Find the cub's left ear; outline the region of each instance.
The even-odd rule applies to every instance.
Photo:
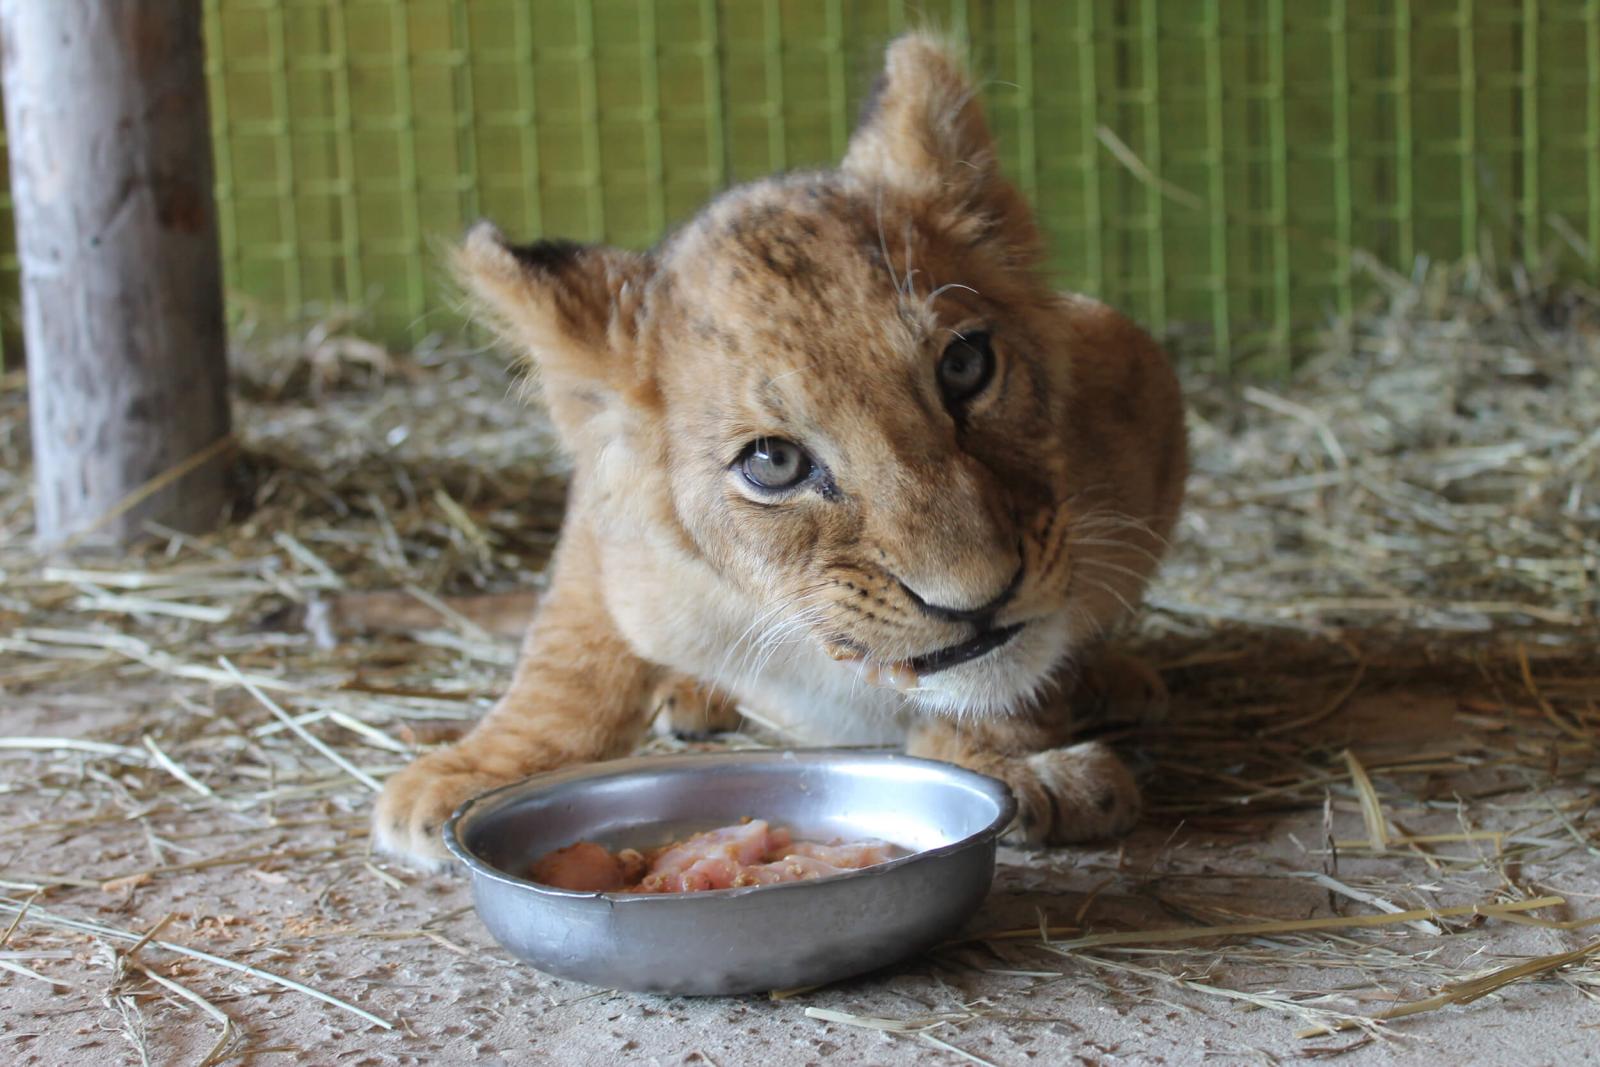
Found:
[[[621,250],[557,240],[512,246],[492,223],[476,223],[453,254],[454,273],[504,340],[535,365],[548,391],[567,388],[624,390],[634,375],[639,311],[651,264],[646,256]]]
[[[887,49],[885,67],[841,166],[844,171],[919,199],[931,207],[945,209],[945,221],[973,243],[994,244],[1010,260],[1029,265],[1041,258],[1042,247],[1032,213],[1023,197],[999,170],[994,143],[977,98],[978,93],[957,47],[926,32],[914,32],[894,40]]]

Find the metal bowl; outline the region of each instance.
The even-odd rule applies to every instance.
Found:
[[[444,829],[447,847],[470,869],[477,912],[492,934],[515,955],[551,975],[611,988],[674,995],[727,995],[816,985],[875,969],[917,953],[947,937],[977,909],[991,885],[998,836],[1012,820],[1016,803],[1003,783],[951,765],[882,751],[800,750],[659,756],[612,761],[547,773],[482,795],[461,806]],[[694,893],[640,895],[570,891],[536,884],[521,876],[538,856],[582,839],[613,847],[652,847],[746,817],[761,818],[810,838],[880,838],[910,850],[910,854],[869,868],[812,881]]]

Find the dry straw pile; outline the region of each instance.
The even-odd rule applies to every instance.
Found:
[[[1405,1038],[1411,1017],[1540,982],[1579,1002],[1600,990],[1600,846],[1594,800],[1600,779],[1600,298],[1587,291],[1436,269],[1413,279],[1386,278],[1371,310],[1329,334],[1326,360],[1284,388],[1194,383],[1192,508],[1139,639],[1165,670],[1176,699],[1171,723],[1118,735],[1151,772],[1151,822],[1125,851],[1085,852],[1062,874],[1059,856],[1010,855],[981,929],[907,969],[926,979],[928,1012],[897,1009],[872,979],[847,991],[785,991],[762,1011],[839,1035],[871,1030],[985,1063],[1005,1033],[1070,1022],[1070,991],[1186,1013],[1266,1011],[1289,1048],[1330,1052]],[[526,611],[559,527],[564,475],[546,423],[516,403],[495,356],[441,348],[391,356],[332,319],[300,333],[244,329],[236,358],[242,459],[234,521],[213,537],[162,532],[134,557],[42,559],[30,549],[26,425],[20,376],[0,381],[0,1003],[27,1004],[30,990],[119,1033],[137,1056],[162,1055],[162,1027],[210,1028],[193,1057],[209,1064],[270,1045],[291,1005],[347,1015],[371,1033],[409,1025],[407,994],[303,965],[396,946],[411,954],[483,952],[460,891],[430,897],[426,880],[367,855],[364,819],[377,784],[421,748],[450,739],[481,713],[505,677],[514,649],[504,636]],[[326,885],[304,922],[277,919],[248,944],[208,927],[203,896],[247,875],[268,887],[311,871]],[[493,979],[514,989],[536,978],[512,967]],[[341,898],[367,902],[358,918],[339,912]],[[503,602],[455,598],[511,592]]]

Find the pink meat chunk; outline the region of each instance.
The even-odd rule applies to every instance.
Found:
[[[873,840],[845,843],[795,842],[787,829],[771,827],[765,820],[750,821],[697,834],[684,841],[672,843],[644,856],[631,849],[613,855],[598,844],[584,841],[544,856],[530,871],[533,880],[561,888],[589,891],[650,893],[692,892],[818,879],[894,859],[901,851],[886,842]]]
[[[789,846],[790,836],[785,830],[772,830],[765,820],[754,821],[700,833],[679,844],[669,845],[655,856],[637,891],[646,892],[691,892],[735,887],[744,869],[760,864],[773,852]]]
[[[590,842],[579,842],[546,855],[534,864],[530,872],[533,880],[556,887],[575,890],[608,892],[622,890],[643,868],[642,856],[630,849],[614,855],[600,845]]]
[[[802,841],[794,843],[788,850],[790,855],[810,858],[840,869],[856,869],[881,863],[893,858],[897,850],[886,842],[878,840],[864,840],[859,842],[826,844]]]
[[[778,860],[746,868],[740,876],[737,885],[769,885],[821,878],[843,873],[854,868],[837,866],[811,856],[795,853]]]

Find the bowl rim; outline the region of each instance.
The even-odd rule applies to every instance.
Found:
[[[478,794],[461,803],[441,829],[448,851],[467,867],[474,879],[484,878],[546,898],[603,901],[610,907],[657,907],[700,899],[717,900],[763,893],[800,890],[886,875],[911,864],[951,855],[997,839],[1015,817],[1018,804],[1009,786],[998,779],[954,764],[878,747],[796,747],[790,748],[648,755],[571,765],[540,773]],[[550,786],[590,778],[617,777],[668,763],[763,762],[788,760],[799,757],[855,759],[868,758],[888,763],[926,767],[976,788],[994,800],[999,809],[996,817],[978,831],[950,843],[820,879],[722,889],[665,893],[633,893],[569,890],[538,883],[493,866],[468,849],[458,833],[458,825],[476,809],[490,804],[503,795],[548,779]]]

